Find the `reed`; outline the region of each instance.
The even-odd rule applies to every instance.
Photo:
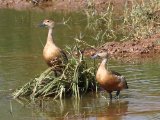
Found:
[[[159,11],[160,5],[160,1],[158,0],[148,0],[144,2],[138,2],[134,0],[129,4],[126,2],[122,13],[119,13],[117,16],[115,12],[119,12],[117,11],[116,11],[113,4],[112,3],[108,3],[105,10],[100,12],[96,9],[94,2],[95,1],[89,0],[87,9],[85,9],[85,13],[87,18],[87,23],[88,23],[86,28],[90,30],[94,31],[93,40],[96,40],[98,45],[103,43],[109,40],[116,40],[121,41],[126,40],[141,39],[148,38],[160,31],[159,30],[160,20],[158,20],[158,19],[160,15],[160,9]]]
[[[155,12],[158,11],[158,10],[160,6],[160,2],[157,0],[149,0],[146,2],[139,3],[135,1],[132,1],[132,6],[129,10],[129,8],[127,8],[127,4],[126,2],[126,6],[124,10],[123,21],[122,26],[126,26],[122,29],[124,29],[125,33],[124,35],[126,36],[130,39],[142,39],[150,37],[154,34],[157,33],[159,27],[157,26],[155,26]],[[129,34],[127,33],[131,33]],[[128,34],[128,36],[126,35]],[[127,31],[128,29],[128,32]]]
[[[55,77],[53,73],[52,68],[49,68],[42,73],[41,73],[39,77],[35,78],[21,87],[12,94],[14,98],[24,97],[28,97],[31,99],[33,99],[41,97],[41,98],[48,97],[52,97],[55,99],[59,98],[61,99],[65,97],[74,97],[77,99],[79,99],[81,95],[86,93],[90,91],[95,91],[96,89],[96,85],[94,71],[94,67],[88,67],[87,63],[84,59],[83,56],[84,55],[80,53],[80,57],[78,58],[73,57],[75,56],[71,56],[68,63],[65,68],[61,76],[57,77]]]
[[[93,31],[95,36],[93,36],[93,39],[97,41],[97,43],[103,43],[107,38],[107,40],[116,39],[115,31],[114,26],[115,22],[114,21],[114,16],[113,12],[114,8],[112,4],[109,3],[108,6],[107,6],[105,11],[101,12],[100,12],[96,9],[94,1],[90,0],[89,0],[87,9],[85,9],[85,13],[87,17],[87,24],[86,29],[92,30]]]

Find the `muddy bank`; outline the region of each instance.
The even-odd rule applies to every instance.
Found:
[[[31,2],[24,0],[0,0],[0,8],[9,8],[21,10],[32,8],[32,6],[33,6]]]
[[[84,10],[85,8],[92,7],[94,6],[97,10],[102,11],[107,6],[110,1],[112,5],[113,4],[116,9],[116,10],[121,11],[123,8],[126,1],[129,3],[131,3],[130,0],[96,0],[94,1],[94,5],[89,2],[86,1],[88,0],[0,0],[0,8],[11,8],[20,10],[29,9],[47,10],[51,10],[51,11],[55,10],[62,11],[71,11]],[[37,2],[32,2],[34,1],[39,1]]]
[[[156,34],[150,38],[141,40],[134,40],[119,42],[114,41],[112,42],[108,42],[105,44],[101,46],[96,48],[97,49],[90,48],[89,50],[89,48],[83,51],[84,55],[89,57],[90,56],[91,56],[97,51],[101,50],[108,51],[109,54],[112,58],[121,60],[125,60],[129,61],[134,58],[134,59],[137,58],[137,59],[141,58],[146,59],[144,58],[149,58],[160,55],[160,34]]]

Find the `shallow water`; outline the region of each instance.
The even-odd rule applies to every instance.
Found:
[[[6,10],[0,10],[0,74],[0,120],[26,120],[30,119],[37,120],[70,119],[107,120],[160,120],[160,76],[159,72],[160,66],[159,58],[153,60],[136,63],[123,63],[112,61],[109,64],[109,69],[111,69],[121,73],[127,78],[129,89],[121,92],[120,100],[113,100],[111,103],[107,98],[107,93],[102,92],[98,93],[90,93],[82,97],[81,101],[76,101],[72,98],[68,98],[61,101],[59,100],[54,101],[52,100],[41,100],[32,102],[24,99],[22,100],[13,100],[10,96],[13,90],[22,85],[28,81],[47,68],[47,67],[42,58],[42,53],[43,45],[45,42],[47,30],[41,29],[37,27],[38,23],[45,18],[54,18],[55,21],[60,22],[62,21],[63,17],[67,19],[70,15],[71,20],[69,23],[69,27],[61,25],[56,25],[54,33],[56,42],[59,46],[63,48],[67,45],[71,45],[75,44],[73,38],[79,35],[83,31],[85,30],[86,22],[85,24],[84,16],[78,13],[64,14],[66,13],[48,13],[44,11],[40,12],[22,11]],[[87,34],[87,37],[83,38],[88,42],[94,44],[91,40],[90,34]]]

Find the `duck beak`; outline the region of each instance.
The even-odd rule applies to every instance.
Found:
[[[98,54],[93,54],[95,55],[91,56],[91,58],[95,59],[95,58],[99,57]]]
[[[41,23],[37,26],[42,27],[46,27],[45,23],[44,25],[43,23],[44,22]]]

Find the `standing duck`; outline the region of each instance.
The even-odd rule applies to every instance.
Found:
[[[109,94],[110,100],[112,100],[112,93],[113,91],[117,91],[116,94],[116,98],[119,98],[120,91],[123,89],[128,89],[128,86],[124,76],[123,76],[120,74],[116,72],[107,70],[105,66],[107,62],[108,58],[108,53],[103,51],[99,51],[101,52],[97,52],[93,57],[94,58],[98,57],[102,58],[102,61],[97,71],[96,75],[96,79],[101,87],[105,89]]]
[[[49,29],[46,43],[43,50],[43,56],[45,61],[49,67],[52,67],[55,74],[55,76],[59,76],[62,73],[65,66],[66,63],[67,65],[68,60],[67,56],[63,50],[62,50],[58,47],[56,45],[52,35],[52,32],[55,24],[54,21],[46,19],[39,25],[42,27],[47,27]]]

